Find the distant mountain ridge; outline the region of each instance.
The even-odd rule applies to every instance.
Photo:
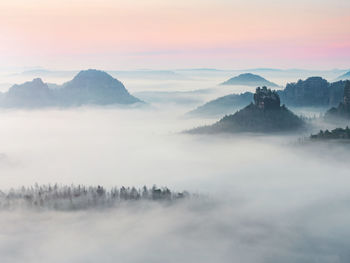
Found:
[[[336,80],[350,80],[350,71],[349,71],[344,74],[336,78]]]
[[[345,81],[339,81],[331,83],[320,77],[311,77],[305,80],[300,80],[294,83],[288,83],[285,89],[277,91],[282,103],[288,106],[301,107],[328,107],[338,105],[343,99]],[[192,116],[211,116],[228,114],[233,112],[232,110],[245,103],[253,100],[253,93],[249,92],[245,92],[243,97],[242,94],[232,94],[224,96],[208,102],[194,110],[190,112]]]
[[[274,87],[278,87],[278,85],[274,83],[269,81],[262,77],[261,76],[250,73],[244,73],[230,79],[220,84],[223,85],[236,85],[255,86],[263,86]]]
[[[142,101],[132,95],[131,96],[122,83],[105,72],[98,70],[90,69],[88,70],[81,71],[70,81],[65,83],[61,86],[55,84],[55,88],[51,88],[39,78],[37,78],[30,82],[26,82],[20,85],[14,85],[6,93],[2,93],[0,99],[0,107],[39,107],[62,106],[66,107],[75,106],[79,106],[89,104],[101,105],[114,104],[132,104]]]
[[[43,82],[40,78],[37,78],[19,85],[13,85],[6,93],[2,93],[0,99],[0,106],[5,107],[25,107],[23,108],[30,107],[46,107],[52,105],[50,104],[55,104],[55,100],[56,96],[52,89],[49,88],[48,85]]]
[[[232,94],[220,97],[206,103],[187,113],[188,116],[205,116],[209,117],[216,116],[221,116],[226,114],[230,114],[239,108],[244,106],[252,102],[253,98],[253,93],[249,92],[247,92],[240,94]]]

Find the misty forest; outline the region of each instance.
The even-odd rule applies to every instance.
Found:
[[[207,70],[201,69],[165,71],[106,71],[90,70],[57,72],[40,70],[4,75],[9,81],[23,80],[2,90],[0,97],[1,147],[0,163],[1,175],[0,204],[1,223],[0,248],[1,262],[113,262],[117,256],[122,262],[318,262],[348,262],[350,255],[348,248],[350,233],[348,225],[350,194],[348,187],[350,144],[350,81],[336,78],[344,72],[332,71],[315,72],[305,70],[306,79],[299,79],[300,72],[263,69],[241,71]]]

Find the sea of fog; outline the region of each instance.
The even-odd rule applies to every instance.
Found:
[[[0,190],[4,191],[34,184],[101,185],[108,189],[114,186],[166,186],[175,191],[185,190],[197,196],[172,203],[147,201],[125,202],[113,208],[72,211],[37,210],[12,207],[0,210],[0,263],[116,262],[130,263],[147,262],[210,262],[273,263],[278,262],[319,263],[350,262],[350,211],[349,145],[308,143],[304,138],[323,127],[324,123],[317,122],[312,130],[290,134],[189,135],[181,132],[198,126],[214,123],[216,119],[189,118],[184,114],[207,101],[224,95],[255,90],[244,86],[224,87],[218,84],[242,72],[225,71],[179,70],[172,75],[168,73],[110,72],[123,82],[130,93],[153,99],[150,105],[140,108],[100,107],[83,107],[72,109],[0,110]],[[321,72],[265,72],[257,73],[280,85]],[[1,75],[0,90],[5,91],[14,83],[21,83],[39,76],[33,73]],[[71,79],[77,72],[61,72],[42,75],[44,81],[60,84]],[[307,117],[319,116],[325,109],[301,108],[292,110]],[[324,76],[331,80],[338,74],[329,72]]]
[[[311,144],[299,139],[309,135],[302,133],[284,135],[257,135],[249,134],[212,136],[206,135],[197,136],[181,133],[187,129],[216,121],[185,118],[188,107],[155,105],[145,108],[83,107],[74,109],[20,110],[0,110],[0,181],[2,190],[37,184],[69,184],[102,185],[107,188],[114,186],[166,186],[175,191],[187,190],[200,196],[171,204],[152,202],[126,202],[115,208],[74,211],[41,211],[13,208],[0,211],[0,262],[126,262],[258,262],[349,262],[350,229],[349,225],[350,209],[349,147],[335,144]]]

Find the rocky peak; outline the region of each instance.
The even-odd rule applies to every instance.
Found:
[[[280,100],[279,96],[276,91],[271,91],[271,89],[267,89],[265,86],[261,88],[259,86],[256,90],[256,92],[254,95],[254,101],[256,106],[260,109],[264,110],[279,109],[280,107]]]

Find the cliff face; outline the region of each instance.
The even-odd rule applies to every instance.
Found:
[[[345,86],[344,89],[344,106],[345,104],[348,108],[350,105],[350,81],[347,81]]]
[[[281,96],[281,101],[287,105],[294,106],[308,107],[312,106],[321,107],[335,106],[342,101],[342,96],[344,89],[345,82],[341,81],[330,83],[326,80],[320,77],[311,77],[305,80],[300,80],[295,83],[288,83],[285,89],[277,92]]]
[[[328,81],[319,77],[312,77],[305,80],[300,80],[296,83],[289,83],[284,90],[280,92],[281,97],[284,102],[289,105],[298,106],[328,106],[329,104],[330,89]]]
[[[338,81],[330,84],[329,102],[329,106],[337,106],[343,99],[344,90],[346,81]]]
[[[350,81],[346,81],[345,84],[343,95],[343,102],[342,102],[337,106],[339,107],[334,107],[327,111],[325,115],[325,118],[329,120],[331,119],[338,118],[346,119],[350,119]]]

